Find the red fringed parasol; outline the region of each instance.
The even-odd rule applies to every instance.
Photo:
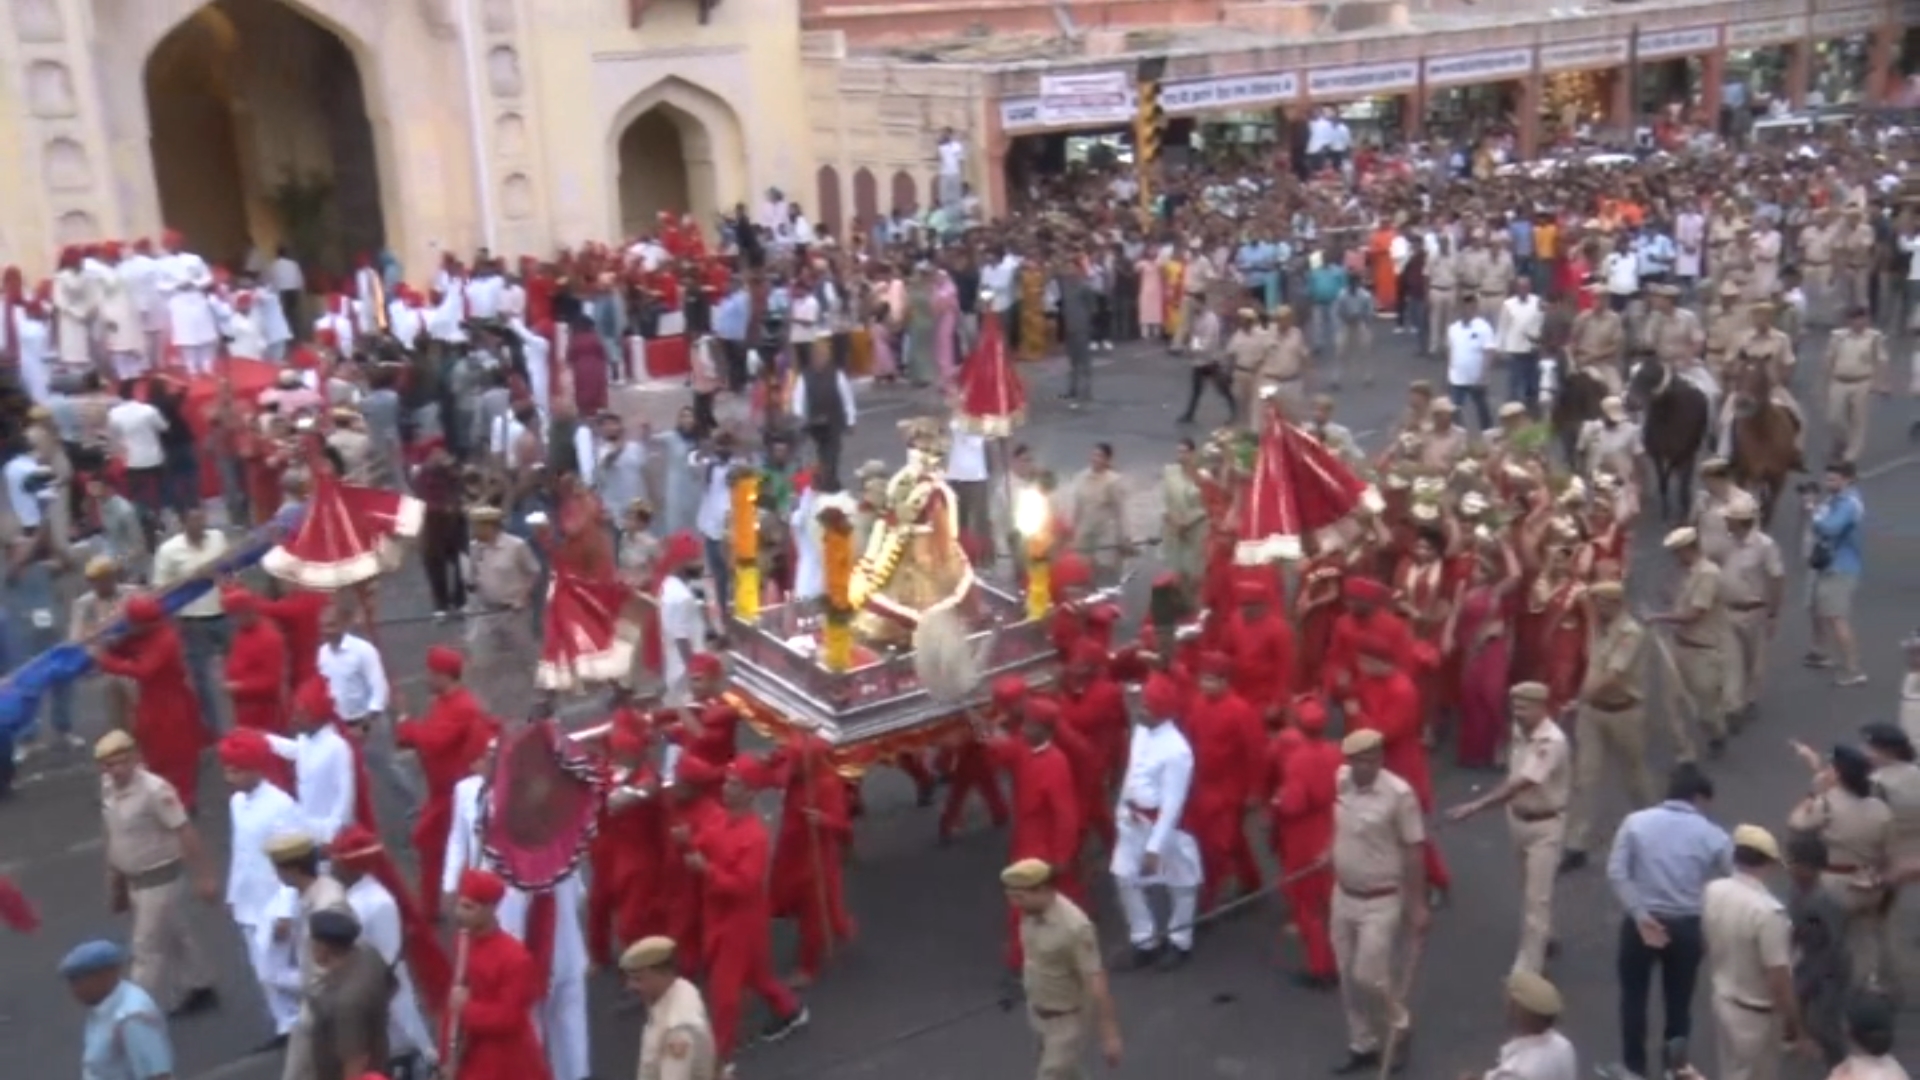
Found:
[[[543,646],[535,677],[537,686],[550,690],[571,690],[587,682],[611,682],[624,679],[631,673],[634,650],[641,634],[638,625],[624,617],[624,608],[634,595],[630,587],[615,580],[591,580],[557,562],[546,605]]]
[[[1264,422],[1253,467],[1239,507],[1235,562],[1242,565],[1257,565],[1302,557],[1302,536],[1333,527],[1363,505],[1376,513],[1382,504],[1375,489],[1360,478],[1325,445],[1285,420],[1277,412],[1269,412]]]
[[[1008,357],[1002,335],[999,316],[991,310],[991,305],[983,296],[981,334],[961,373],[961,400],[957,416],[962,428],[975,434],[1003,438],[1024,421],[1028,396],[1023,383]]]
[[[327,592],[362,583],[398,566],[404,551],[402,541],[419,535],[425,506],[420,500],[395,492],[345,484],[327,467],[316,462],[313,490],[296,534],[268,552],[260,564],[273,576],[305,588]]]

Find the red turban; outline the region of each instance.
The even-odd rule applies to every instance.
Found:
[[[341,826],[328,846],[329,857],[334,861],[352,868],[363,867],[367,860],[384,853],[385,849],[376,835],[357,822],[349,822]]]
[[[1296,724],[1302,731],[1316,735],[1324,732],[1328,721],[1326,709],[1316,694],[1304,694],[1297,697],[1293,704],[1293,713]]]
[[[1226,653],[1215,650],[1210,650],[1201,654],[1198,660],[1198,671],[1200,675],[1224,677],[1230,673],[1232,666],[1231,657]]]
[[[296,710],[316,720],[323,721],[330,721],[336,718],[335,705],[331,692],[325,681],[318,677],[310,679],[295,692],[294,705]]]
[[[677,762],[674,780],[677,785],[692,787],[709,787],[718,786],[725,778],[724,766],[715,763],[691,753],[682,753]]]
[[[183,244],[185,239],[184,235],[179,230],[172,228],[165,228],[162,234],[162,244],[171,251],[178,251]]]
[[[1076,668],[1096,668],[1104,665],[1108,659],[1107,652],[1097,642],[1082,640],[1074,645],[1069,656],[1069,665]]]
[[[230,614],[253,613],[258,610],[257,597],[248,590],[241,586],[229,584],[221,588],[220,597],[224,610]]]
[[[1409,658],[1413,666],[1423,670],[1433,670],[1438,668],[1440,663],[1440,655],[1438,650],[1431,642],[1423,641],[1415,641],[1412,646]]]
[[[153,245],[150,239],[142,237],[134,241],[132,247],[135,252],[144,255],[151,254]]]
[[[1028,722],[1043,724],[1049,726],[1056,725],[1060,719],[1060,708],[1056,701],[1048,697],[1033,695],[1027,698],[1023,706],[1023,715]]]
[[[1386,586],[1375,579],[1357,576],[1345,577],[1342,588],[1343,596],[1348,599],[1376,603],[1385,603],[1390,597],[1390,592]]]
[[[647,743],[645,735],[630,725],[616,723],[606,736],[606,748],[610,755],[619,758],[634,758],[644,754]]]
[[[425,657],[426,668],[431,672],[452,678],[458,678],[462,675],[464,666],[464,657],[458,650],[444,646],[433,646],[427,650]]]
[[[1163,673],[1157,672],[1149,676],[1143,691],[1144,705],[1156,719],[1173,719],[1183,712],[1186,702],[1178,683]]]
[[[1183,582],[1179,574],[1169,571],[1160,574],[1151,582],[1151,587],[1157,589],[1182,587]]]
[[[461,899],[488,906],[499,903],[505,894],[506,886],[501,877],[482,869],[470,868],[463,871],[458,879],[457,896]]]
[[[130,598],[125,605],[125,613],[128,620],[136,624],[151,624],[160,621],[164,616],[164,609],[160,601],[155,596],[143,594]]]
[[[682,531],[670,535],[663,544],[660,559],[661,569],[666,572],[676,572],[687,565],[703,559],[703,548],[699,537],[690,531]]]
[[[994,705],[1004,708],[1010,708],[1020,702],[1028,693],[1028,683],[1019,675],[1006,675],[995,679],[991,686],[991,700]]]
[[[1056,556],[1053,561],[1052,572],[1052,582],[1054,587],[1060,590],[1091,587],[1093,580],[1093,574],[1090,566],[1083,557],[1074,552],[1068,551]]]
[[[237,728],[219,740],[217,751],[221,764],[232,769],[250,772],[264,772],[271,768],[277,758],[266,735],[260,731],[248,728]]]
[[[691,657],[686,666],[690,677],[705,679],[716,679],[724,675],[724,665],[718,656],[709,652],[700,652]]]

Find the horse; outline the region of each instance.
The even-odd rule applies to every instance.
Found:
[[[1563,354],[1554,360],[1557,390],[1554,394],[1549,416],[1551,426],[1569,468],[1577,471],[1580,463],[1577,459],[1578,438],[1586,423],[1601,418],[1600,404],[1609,394],[1608,386],[1587,372],[1573,367]]]
[[[1800,431],[1792,412],[1772,400],[1774,383],[1768,363],[1736,361],[1734,412],[1731,430],[1730,464],[1733,481],[1756,497],[1759,504],[1761,527],[1769,526],[1778,496],[1785,490],[1788,475],[1803,466],[1798,445]]]
[[[1686,516],[1691,510],[1695,461],[1710,431],[1711,411],[1706,394],[1693,382],[1676,374],[1650,352],[1638,357],[1630,370],[1627,391],[1627,407],[1643,417],[1641,439],[1648,458],[1653,463],[1663,519],[1670,521]],[[1670,483],[1678,479],[1677,503],[1670,499]]]

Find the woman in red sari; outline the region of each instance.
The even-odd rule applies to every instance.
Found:
[[[1576,571],[1576,558],[1579,547],[1578,527],[1569,519],[1554,520],[1541,569],[1528,592],[1526,608],[1532,619],[1540,650],[1538,680],[1548,686],[1548,714],[1556,714],[1575,699],[1584,676],[1588,633],[1587,607],[1582,601],[1585,585]]]
[[[1618,503],[1621,497],[1617,481],[1604,482],[1612,478],[1603,476],[1603,482],[1596,484],[1596,491],[1583,513],[1583,522],[1589,541],[1582,550],[1577,571],[1583,579],[1591,581],[1623,581],[1627,564],[1627,545],[1630,534],[1630,522],[1624,519],[1618,511]]]
[[[1415,528],[1392,578],[1396,603],[1416,639],[1431,645],[1436,656],[1443,658],[1448,652],[1441,647],[1452,604],[1452,585],[1446,573],[1444,534],[1439,530],[1439,508],[1430,503],[1414,507]],[[1416,673],[1415,682],[1420,689],[1423,731],[1431,744],[1446,697],[1438,665]]]
[[[1297,685],[1313,685],[1314,677],[1326,655],[1334,623],[1342,612],[1341,593],[1347,554],[1342,548],[1329,546],[1316,548],[1299,566],[1299,591],[1295,608],[1295,620],[1300,629],[1298,653],[1300,664]]]
[[[1508,692],[1511,677],[1512,643],[1511,596],[1522,580],[1522,568],[1511,547],[1497,539],[1475,540],[1470,575],[1461,585],[1443,634],[1443,649],[1458,658],[1459,674],[1457,685],[1459,720],[1455,759],[1463,768],[1496,769],[1498,750],[1507,727]]]

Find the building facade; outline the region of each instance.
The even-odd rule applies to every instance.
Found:
[[[1121,129],[1130,121],[1132,74],[1142,60],[1165,59],[1162,99],[1172,115],[1293,123],[1312,105],[1337,104],[1409,134],[1445,123],[1460,111],[1492,107],[1514,118],[1529,149],[1560,119],[1625,121],[1678,94],[1712,112],[1729,84],[1801,100],[1863,86],[1871,99],[1895,92],[1907,28],[1920,23],[1920,0],[1690,0],[1561,8],[1546,0],[1433,0],[1420,6],[1353,0],[1335,9],[1284,0],[1011,0],[975,7],[892,0],[298,0],[3,0],[0,15],[0,143],[15,167],[0,171],[0,261],[44,274],[61,245],[181,230],[192,247],[225,261],[286,243],[305,259],[339,267],[364,250],[390,249],[417,280],[446,252],[523,255],[634,235],[662,212],[690,212],[703,222],[779,186],[816,220],[838,228],[932,201],[939,133],[949,129],[969,147],[965,175],[991,208],[1005,206],[1009,159],[1033,136]]]

